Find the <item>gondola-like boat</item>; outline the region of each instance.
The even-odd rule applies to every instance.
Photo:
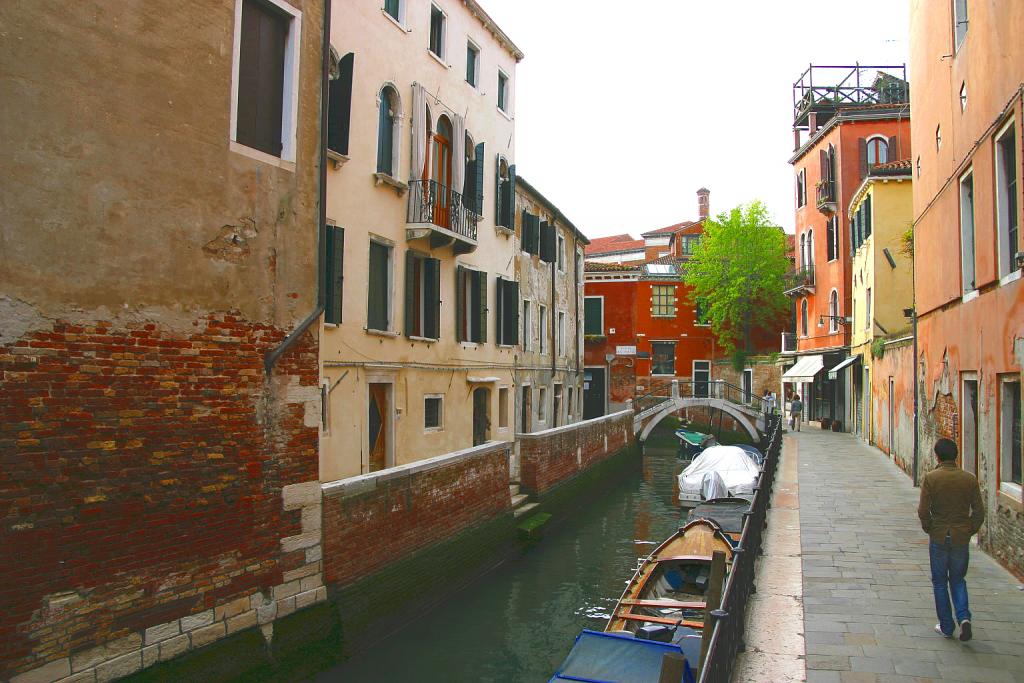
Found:
[[[686,522],[690,522],[700,519],[707,519],[718,525],[725,536],[729,538],[735,546],[740,542],[744,521],[744,514],[751,510],[751,500],[743,497],[724,497],[703,501],[689,511]]]
[[[716,550],[725,553],[727,574],[733,558],[733,546],[716,523],[707,519],[696,519],[688,523],[660,545],[641,564],[618,602],[605,630],[611,633],[627,634],[641,639],[666,640],[678,643],[684,638],[699,638],[704,624],[707,591],[711,577],[712,556]]]

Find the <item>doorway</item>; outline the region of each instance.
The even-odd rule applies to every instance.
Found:
[[[558,427],[561,423],[560,419],[562,402],[563,384],[556,383],[554,385],[553,398],[552,427]]]
[[[431,159],[431,177],[435,184],[434,224],[443,227],[449,227],[450,202],[452,165],[452,126],[446,116],[441,116],[438,122],[437,130],[433,137],[433,145]]]
[[[481,387],[473,390],[473,445],[476,446],[487,442],[490,438],[490,419],[489,415],[490,399],[490,390],[486,388]]]
[[[521,411],[521,418],[520,433],[530,433],[532,430],[531,420],[532,410],[532,385],[524,385],[522,388]]]
[[[888,383],[888,435],[887,442],[889,455],[895,459],[895,417],[894,394],[894,378],[890,375]]]
[[[711,365],[710,361],[700,360],[695,360],[693,363],[693,397],[709,397],[709,389]]]
[[[385,469],[389,463],[391,420],[390,400],[391,384],[385,383],[368,383],[368,471],[373,472]]]
[[[973,373],[965,373],[962,382],[962,400],[961,413],[963,417],[962,424],[960,457],[963,470],[973,473],[976,477],[978,473],[977,453],[978,437],[977,433],[978,415],[978,383],[977,376]]]
[[[743,399],[744,403],[749,404],[752,402],[753,392],[753,369],[744,369],[742,376],[742,385]]]
[[[606,398],[606,368],[588,367],[584,369],[583,420],[604,416],[605,412]]]

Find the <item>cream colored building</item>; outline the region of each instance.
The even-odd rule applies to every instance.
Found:
[[[515,232],[514,103],[515,65],[524,56],[474,0],[355,0],[335,15],[330,38],[340,64],[331,86],[332,122],[343,121],[329,142],[333,163],[328,172],[328,218],[332,225],[327,271],[329,282],[321,350],[324,411],[320,461],[321,480],[334,480],[448,453],[491,440],[513,440],[516,334],[502,323],[504,304],[520,306],[514,291],[518,246]]]
[[[873,166],[854,195],[849,208],[851,235],[852,270],[851,343],[850,359],[855,362],[849,403],[853,408],[852,431],[868,441],[875,441],[874,427],[871,423],[872,381],[888,381],[887,378],[872,378],[872,346],[876,339],[894,339],[909,330],[910,321],[904,310],[913,307],[913,265],[911,257],[904,252],[903,237],[911,227],[913,204],[911,164],[909,160]]]
[[[521,349],[516,364],[516,432],[530,433],[578,422],[582,418],[583,326],[583,272],[584,248],[590,242],[553,204],[524,179],[518,177],[516,187],[516,237],[518,245],[515,263],[520,298],[519,319]]]

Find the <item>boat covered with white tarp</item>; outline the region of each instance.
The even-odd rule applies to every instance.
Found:
[[[716,445],[706,449],[699,455],[678,475],[679,491],[679,500],[683,503],[697,503],[708,498],[729,496],[734,497],[752,496],[760,472],[760,468],[750,454],[738,446]],[[706,498],[704,492],[716,494]]]

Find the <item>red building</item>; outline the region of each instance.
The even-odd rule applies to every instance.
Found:
[[[803,396],[807,420],[826,418],[850,425],[850,407],[845,400],[857,362],[850,359],[848,323],[851,312],[852,251],[850,247],[850,220],[844,209],[873,165],[911,158],[909,90],[904,67],[854,67],[811,66],[794,85],[794,142],[797,150],[789,160],[795,170],[796,266],[789,276],[786,294],[794,300],[796,315],[796,335],[785,337],[782,350],[794,362],[782,379]]]

